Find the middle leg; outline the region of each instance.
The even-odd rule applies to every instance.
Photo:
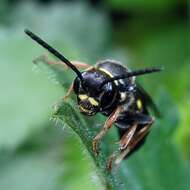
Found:
[[[97,155],[98,153],[98,146],[99,142],[107,132],[112,126],[112,125],[117,119],[119,115],[119,114],[122,110],[122,106],[118,106],[113,113],[109,116],[100,132],[97,134],[93,140],[93,150]]]

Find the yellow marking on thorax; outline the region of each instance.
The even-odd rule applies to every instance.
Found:
[[[103,68],[99,68],[99,70],[105,73],[111,77],[112,79],[114,77],[110,72]]]
[[[113,73],[111,73],[107,70],[103,68],[99,68],[99,70],[105,73],[112,78],[115,77],[111,74]],[[118,81],[116,80],[113,82],[117,85],[118,85]]]
[[[140,109],[141,111],[142,107],[142,102],[139,98],[136,102],[138,109]]]

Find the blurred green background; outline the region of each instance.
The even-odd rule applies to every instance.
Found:
[[[106,58],[119,60],[131,68],[142,68],[148,66],[165,66],[164,73],[139,78],[139,81],[151,95],[162,112],[162,119],[157,119],[157,124],[145,146],[129,160],[129,168],[125,168],[131,189],[158,189],[162,190],[169,189],[190,189],[190,182],[187,184],[190,173],[190,115],[189,111],[190,103],[190,3],[185,0],[99,0],[64,1],[38,0],[0,0],[0,82],[1,86],[0,99],[0,190],[39,190],[44,189],[49,190],[64,189],[62,190],[88,189],[92,190],[103,189],[92,161],[77,136],[69,129],[50,121],[52,106],[66,93],[62,85],[68,86],[74,77],[68,70],[62,75],[66,78],[61,85],[57,83],[50,71],[43,71],[33,65],[32,60],[44,53],[43,49],[27,38],[23,31],[27,27],[63,52],[71,60],[78,60],[93,64],[97,61]],[[151,157],[147,157],[146,149],[150,152]],[[154,150],[158,150],[155,154]]]

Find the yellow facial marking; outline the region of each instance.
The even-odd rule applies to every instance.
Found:
[[[138,109],[140,109],[141,111],[142,107],[142,102],[139,98],[136,102]]]
[[[89,98],[90,97],[84,94],[81,94],[78,96],[80,100],[84,100]]]
[[[95,99],[84,94],[81,94],[78,96],[80,100],[87,100],[94,106],[98,106],[99,104]]]
[[[90,97],[88,99],[90,103],[94,106],[98,106],[99,104],[94,98]]]
[[[87,113],[89,113],[89,110],[86,109],[81,106],[78,107],[84,112]]]

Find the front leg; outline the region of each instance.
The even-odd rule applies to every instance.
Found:
[[[74,83],[73,81],[69,88],[66,94],[63,98],[63,101],[66,101],[71,95],[73,91],[73,87]]]
[[[120,106],[118,106],[112,113],[108,118],[105,123],[103,127],[99,133],[97,134],[93,140],[93,151],[96,153],[94,154],[98,154],[98,144],[103,137],[112,126],[112,125],[117,119],[122,110],[122,107]]]
[[[68,67],[64,62],[60,61],[56,61],[50,60],[46,54],[44,54],[40,56],[33,61],[34,64],[36,64],[41,61],[47,64],[52,65],[60,65],[67,69]],[[92,66],[86,63],[77,61],[71,61],[72,64],[76,67],[80,69],[87,69],[91,67],[92,67]]]
[[[44,54],[40,56],[33,61],[34,64],[37,64],[38,62],[42,62],[49,65],[60,65],[64,67],[64,68],[68,68],[68,67],[64,62],[60,61],[54,61],[50,60],[46,54]],[[75,66],[80,69],[87,69],[93,67],[85,63],[77,61],[71,61],[71,63]],[[67,98],[72,94],[73,90],[73,81],[69,88],[66,94],[63,98],[63,99],[65,102]]]

